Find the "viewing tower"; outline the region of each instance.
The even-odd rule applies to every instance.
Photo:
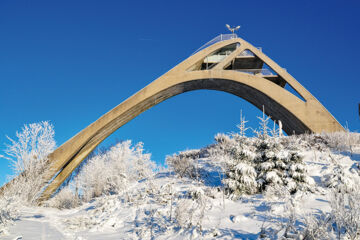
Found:
[[[195,53],[108,112],[56,149],[48,158],[49,164],[46,173],[46,181],[45,190],[41,192],[40,202],[49,198],[85,158],[105,139],[119,128],[143,112],[167,99],[185,92],[202,89],[222,91],[233,94],[246,100],[261,110],[264,109],[266,114],[276,121],[281,120],[284,131],[288,134],[299,134],[307,132],[329,132],[344,131],[343,127],[336,120],[317,99],[283,68],[268,57],[259,49],[239,37],[234,33],[218,36],[200,48]]]

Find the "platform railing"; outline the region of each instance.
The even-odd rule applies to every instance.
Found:
[[[267,69],[233,69],[240,72],[247,73],[253,75],[262,74],[260,75],[267,76],[276,76],[271,70]]]
[[[218,36],[214,38],[202,46],[198,49],[192,54],[190,55],[193,55],[202,50],[218,42],[219,42],[231,39],[237,38],[237,35],[234,33],[230,34],[221,34]]]
[[[254,56],[254,54],[249,50],[245,50],[241,52],[238,56],[240,57],[241,56],[246,57],[250,56]]]

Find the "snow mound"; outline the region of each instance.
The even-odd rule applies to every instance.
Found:
[[[356,239],[360,226],[360,166],[360,148],[354,136],[350,147],[339,144],[328,136],[317,135],[259,138],[247,138],[235,134],[229,135],[216,135],[216,143],[199,150],[192,150],[169,156],[167,160],[170,167],[151,174],[147,172],[140,178],[131,178],[127,177],[128,181],[115,191],[105,190],[95,196],[87,195],[83,197],[81,191],[77,192],[71,183],[61,195],[64,201],[76,195],[78,199],[78,207],[71,204],[66,208],[10,206],[18,212],[13,218],[17,221],[7,220],[6,214],[0,214],[7,222],[7,228],[0,229],[1,239],[38,239],[42,237],[46,239],[208,239],[335,239],[338,234],[344,239]],[[149,159],[141,153],[140,155],[146,164]],[[106,159],[117,154],[107,152]],[[2,211],[6,211],[5,204],[0,202]],[[336,139],[342,139],[339,134]]]

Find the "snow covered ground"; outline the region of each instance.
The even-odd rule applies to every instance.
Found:
[[[332,204],[334,196],[334,188],[340,184],[346,186],[349,192],[357,189],[360,182],[360,145],[353,145],[350,150],[341,150],[328,147],[322,141],[318,143],[310,142],[310,146],[297,146],[305,164],[307,176],[312,179],[310,190],[302,189],[292,194],[280,187],[268,188],[265,192],[249,195],[243,194],[236,200],[227,195],[223,185],[226,174],[221,161],[215,161],[210,154],[200,154],[192,160],[195,165],[196,174],[191,177],[185,175],[181,177],[172,168],[161,170],[152,177],[137,181],[128,182],[127,186],[122,188],[115,194],[103,195],[74,208],[66,209],[60,209],[47,206],[39,207],[17,206],[17,215],[14,221],[4,227],[0,227],[0,239],[76,239],[80,240],[89,239],[228,239],[302,239],[301,234],[310,222],[309,217],[315,216],[319,219],[334,211]],[[341,239],[348,239],[344,233]],[[104,155],[108,156],[112,152],[108,152]],[[215,146],[211,145],[208,152]],[[200,152],[194,149],[193,153]]]
[[[233,201],[224,196],[221,186],[220,175],[216,176],[216,167],[206,158],[199,159],[199,168],[208,172],[207,179],[199,180],[179,177],[168,170],[159,173],[152,179],[138,182],[129,187],[123,194],[112,195],[100,197],[74,209],[60,209],[45,207],[22,207],[19,211],[18,219],[8,228],[7,233],[2,235],[0,239],[127,239],[246,239],[259,239],[262,233],[271,239],[275,239],[282,233],[292,214],[296,219],[295,226],[301,228],[304,224],[303,217],[307,214],[318,214],[330,211],[329,199],[331,190],[323,185],[323,180],[326,176],[335,172],[340,167],[344,172],[341,176],[348,176],[348,180],[359,178],[359,172],[353,171],[360,161],[360,156],[359,152],[351,154],[345,153],[323,152],[312,150],[303,153],[309,174],[317,184],[313,192],[300,192],[293,195],[277,196],[271,193],[242,196],[239,200]]]

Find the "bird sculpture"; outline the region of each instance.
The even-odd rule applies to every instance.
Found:
[[[228,29],[230,31],[234,34],[235,31],[239,30],[240,26],[238,26],[231,28],[229,24],[226,24],[226,26]]]

